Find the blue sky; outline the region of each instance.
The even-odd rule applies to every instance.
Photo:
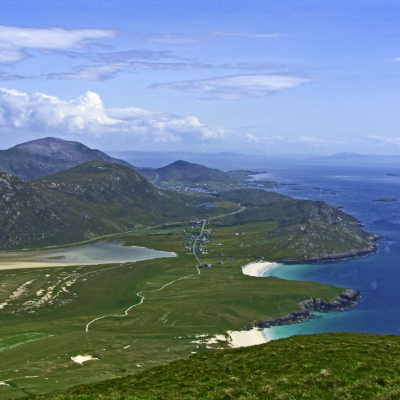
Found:
[[[303,154],[330,154],[347,151],[368,154],[400,154],[400,74],[400,5],[399,1],[339,0],[334,1],[284,0],[266,1],[152,0],[83,0],[75,1],[3,0],[0,4],[0,119],[1,148],[6,148],[24,141],[47,136],[76,140],[103,150],[182,150],[200,152],[233,151],[260,154],[298,153]]]

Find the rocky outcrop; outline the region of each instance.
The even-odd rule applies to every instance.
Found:
[[[305,321],[309,319],[314,318],[313,311],[337,311],[346,309],[354,306],[359,298],[361,297],[361,293],[356,290],[349,289],[340,294],[331,302],[327,302],[321,299],[317,299],[311,298],[310,300],[306,300],[299,303],[300,311],[294,312],[278,318],[255,322],[255,323],[246,325],[243,329],[248,330],[252,329],[253,327],[268,328],[272,326],[287,325]]]
[[[372,235],[370,239],[370,245],[364,249],[358,250],[351,250],[346,252],[340,253],[333,253],[301,260],[283,260],[278,262],[285,264],[305,264],[331,261],[348,260],[346,259],[358,258],[370,255],[378,252],[378,248],[375,242],[382,240],[384,239],[376,235]]]

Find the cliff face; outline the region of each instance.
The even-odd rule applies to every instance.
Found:
[[[337,311],[346,309],[356,305],[357,301],[361,296],[361,293],[356,290],[349,289],[340,294],[331,302],[327,302],[321,299],[314,299],[314,298],[299,303],[300,311],[291,313],[284,316],[273,319],[266,320],[247,325],[242,329],[248,330],[254,327],[267,328],[272,326],[287,325],[305,321],[309,319],[314,318],[313,311]]]

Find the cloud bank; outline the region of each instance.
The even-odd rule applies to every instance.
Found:
[[[18,27],[0,25],[0,64],[14,64],[30,57],[26,49],[49,50],[63,50],[75,48],[81,48],[92,41],[105,39],[114,37],[115,33],[111,30],[87,29],[74,29],[70,30],[56,27],[44,29],[42,28]]]
[[[208,79],[187,81],[171,83],[160,83],[149,86],[151,88],[167,88],[174,89],[188,93],[206,95],[202,99],[213,100],[235,100],[257,98],[269,95],[281,90],[295,88],[303,84],[312,82],[312,79],[294,76],[265,74],[248,74],[244,75],[233,75],[224,77],[220,77]]]
[[[116,138],[129,138],[150,143],[155,142],[198,141],[211,141],[223,138],[228,132],[225,128],[207,126],[201,123],[195,116],[181,117],[167,113],[158,113],[137,108],[120,108],[106,109],[99,95],[89,91],[75,99],[67,101],[61,100],[56,97],[40,93],[29,94],[2,88],[0,92],[0,127],[3,134],[26,132],[45,134],[55,132],[67,135],[105,137],[112,135]]]

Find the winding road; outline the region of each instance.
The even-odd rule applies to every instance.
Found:
[[[196,259],[198,263],[196,266],[197,274],[191,274],[174,280],[162,286],[161,288],[150,291],[146,291],[150,293],[163,290],[166,287],[174,283],[188,278],[194,276],[202,274],[198,266],[202,266],[202,263],[196,253],[196,246],[197,242],[203,234],[205,226],[207,220],[203,220],[203,224],[200,233],[196,238],[193,244],[192,253]],[[89,326],[95,322],[105,318],[112,317],[123,317],[128,316],[129,311],[133,308],[139,306],[144,302],[145,298],[143,291],[137,292],[137,296],[141,298],[140,302],[133,305],[126,309],[123,314],[105,315],[94,319],[89,322],[86,326],[85,330],[89,333]],[[245,210],[245,207],[241,206],[241,209],[234,212],[210,218],[208,218],[209,220],[223,217],[236,214]],[[149,227],[147,228],[142,228],[141,230],[149,229],[155,227]]]

